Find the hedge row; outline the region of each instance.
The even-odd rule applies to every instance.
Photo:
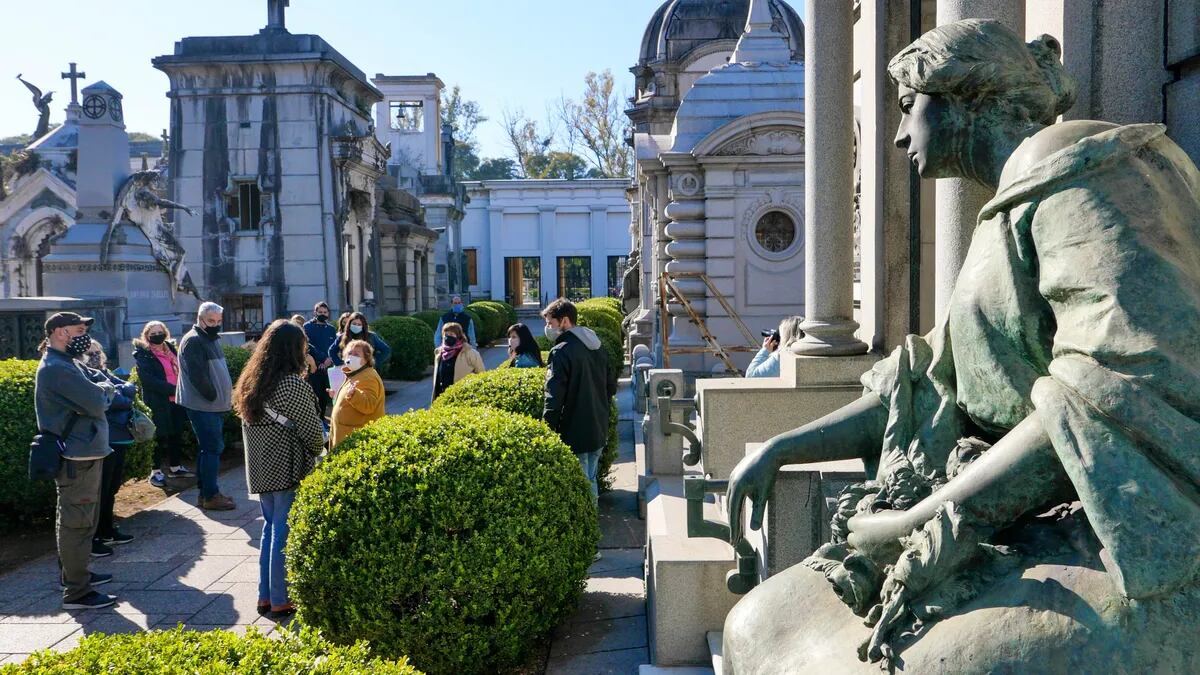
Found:
[[[392,356],[380,372],[382,377],[390,379],[417,380],[422,379],[433,360],[433,330],[424,322],[414,317],[386,316],[375,320],[370,326],[392,349]]]
[[[55,486],[52,481],[29,481],[28,476],[28,456],[30,440],[37,432],[34,398],[35,378],[38,360],[7,359],[0,362],[0,460],[0,527],[13,521],[25,521],[35,518],[52,516],[56,499]],[[155,441],[135,444],[126,452],[125,479],[146,477],[150,471]],[[139,398],[134,404],[146,411]]]
[[[477,375],[468,377],[451,386],[433,403],[433,409],[483,406],[518,414],[537,420],[541,419],[544,403],[544,387],[546,372],[544,368],[500,368]],[[614,400],[610,402],[608,438],[600,459],[597,477],[603,488],[608,489],[612,484],[611,468],[617,457],[619,440],[617,434],[617,412]]]
[[[286,550],[290,590],[299,607],[299,619],[339,643],[365,639],[383,656],[407,654],[415,666],[432,673],[493,673],[523,663],[530,650],[575,609],[599,538],[596,514],[586,482],[571,451],[541,422],[490,408],[439,407],[381,419],[352,435],[301,484],[289,520],[291,528]]]
[[[305,628],[296,633],[282,630],[269,637],[252,626],[243,636],[224,630],[198,632],[178,627],[172,630],[108,634],[95,632],[84,637],[76,647],[66,652],[42,651],[32,654],[23,663],[0,666],[0,675],[65,675],[75,673],[262,673],[296,675],[311,673],[330,675],[421,675],[406,659],[386,660],[373,656],[366,642],[357,642],[349,646],[336,646],[322,638],[316,630]]]

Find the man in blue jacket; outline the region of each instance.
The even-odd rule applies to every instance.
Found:
[[[330,323],[331,311],[329,305],[323,300],[314,305],[312,319],[304,324],[303,328],[308,340],[308,352],[317,365],[317,370],[307,378],[316,396],[318,415],[325,425],[325,412],[331,401],[328,391],[330,387],[327,369],[333,365],[332,359],[328,356],[330,348],[337,338],[337,329]]]
[[[67,609],[95,609],[113,605],[116,598],[95,591],[94,586],[112,581],[111,575],[92,574],[89,569],[93,538],[98,524],[100,493],[103,460],[111,452],[106,412],[117,390],[108,382],[93,382],[86,373],[86,367],[74,359],[88,350],[92,340],[87,331],[95,320],[70,312],[59,312],[45,322],[45,350],[37,368],[35,380],[35,407],[38,429],[60,437],[62,462],[55,480],[57,491],[56,532],[63,591],[63,607]]]
[[[451,302],[451,309],[441,317],[434,333],[434,348],[441,346],[443,326],[448,323],[458,323],[463,329],[469,343],[473,346],[478,347],[475,327],[470,315],[466,313],[462,298],[458,295],[453,295]]]

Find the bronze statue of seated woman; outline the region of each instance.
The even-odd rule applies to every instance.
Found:
[[[835,413],[772,439],[733,470],[727,495],[734,542],[740,538],[748,499],[751,528],[758,528],[778,470],[787,464],[862,457],[872,479],[843,493],[833,524],[834,540],[798,566],[769,579],[745,597],[726,619],[725,672],[849,672],[875,662],[911,672],[1195,671],[1200,668],[1200,591],[1195,580],[1200,564],[1200,172],[1157,124],[1116,125],[1097,121],[1053,122],[1074,102],[1074,85],[1062,68],[1058,42],[1046,35],[1027,44],[999,22],[970,20],[936,27],[894,57],[888,67],[903,114],[896,140],[923,178],[967,177],[997,190],[982,210],[946,316],[926,336],[912,336],[862,378],[868,394]]]

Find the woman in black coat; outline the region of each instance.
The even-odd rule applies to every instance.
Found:
[[[170,334],[165,324],[159,321],[151,321],[146,324],[139,339],[134,340],[134,357],[142,390],[143,400],[151,410],[156,429],[156,441],[154,453],[154,468],[150,481],[155,487],[163,487],[167,478],[181,478],[194,476],[193,472],[182,464],[182,435],[187,412],[175,402],[175,393],[180,371],[175,344],[170,339]],[[163,472],[164,458],[167,463],[167,473]]]

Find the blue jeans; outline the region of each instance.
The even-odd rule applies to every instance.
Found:
[[[196,471],[198,479],[200,498],[207,499],[219,494],[217,479],[219,468],[220,457],[224,449],[223,427],[225,414],[187,409],[187,413],[199,447],[196,464]]]
[[[264,523],[260,545],[260,577],[258,595],[259,601],[269,600],[272,606],[277,609],[288,603],[288,597],[284,557],[284,548],[289,532],[287,520],[296,493],[294,489],[259,494]]]
[[[603,448],[592,452],[580,453],[576,453],[582,469],[585,476],[590,483],[594,505],[598,505],[598,464]]]

